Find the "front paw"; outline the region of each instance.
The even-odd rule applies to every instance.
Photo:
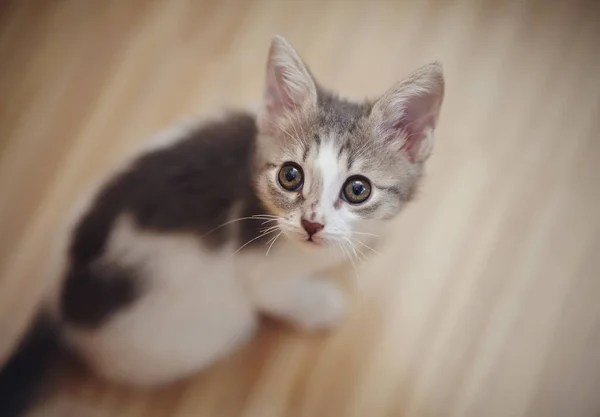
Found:
[[[329,329],[338,324],[344,316],[346,311],[346,304],[343,293],[333,283],[323,280],[312,279],[302,280],[302,285],[298,286],[297,291],[294,295],[291,301],[290,320],[304,330],[313,331]]]

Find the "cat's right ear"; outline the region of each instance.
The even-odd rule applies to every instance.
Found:
[[[424,66],[414,72],[405,80],[397,84],[375,103],[371,114],[371,118],[375,129],[375,137],[383,142],[388,150],[405,154],[411,162],[423,162],[429,157],[433,144],[433,138],[444,96],[444,79],[442,66],[438,61]]]
[[[299,55],[287,40],[277,34],[272,41],[268,57],[263,113],[261,118],[263,123],[271,124],[280,125],[287,119],[293,120],[297,113],[304,112],[315,106],[317,102],[317,92],[316,85],[309,71]]]

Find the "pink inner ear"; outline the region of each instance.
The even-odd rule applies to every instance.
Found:
[[[433,128],[434,119],[431,114],[425,114],[419,117],[417,113],[414,117],[407,116],[398,122],[395,127],[398,130],[403,132],[405,137],[404,142],[402,145],[401,149],[407,152],[410,160],[414,162],[422,142],[425,138],[428,128]]]
[[[289,93],[285,87],[285,82],[282,68],[278,66],[273,66],[268,69],[267,83],[266,100],[267,111],[273,116],[279,116],[294,108],[295,104]]]
[[[389,133],[386,142],[390,143],[401,140],[400,150],[405,151],[408,156],[410,161],[414,162],[418,154],[422,142],[435,126],[438,108],[436,97],[430,94],[424,95],[416,95],[407,98],[402,102],[397,104],[393,114],[389,114],[387,118],[390,123],[388,128],[386,129]]]

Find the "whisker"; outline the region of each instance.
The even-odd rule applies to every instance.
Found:
[[[363,263],[368,261],[369,259],[369,257],[358,247],[354,244],[351,245],[353,246],[360,256],[361,257],[356,257]],[[361,243],[362,245],[362,242],[358,241],[358,239],[350,237],[351,241],[355,241]]]
[[[382,236],[372,233],[355,231],[332,228],[328,228],[328,232],[335,236],[340,235],[344,235],[348,233],[355,235],[360,235],[369,236],[379,238]]]
[[[362,250],[354,245],[353,246],[354,248],[358,253],[360,255],[357,259],[362,262],[367,262],[369,258],[368,257]]]
[[[239,248],[230,255],[232,256],[236,254],[245,247],[249,244],[260,238],[261,238],[276,231],[277,229],[273,227],[268,229],[259,235],[251,239],[245,243]]]
[[[219,225],[205,233],[200,237],[202,238],[212,233],[221,228],[234,223],[244,220],[277,220],[273,217],[276,217],[277,219],[281,219],[283,218],[278,216],[264,215],[256,215],[248,217],[243,217],[230,220]]]
[[[358,271],[354,261],[351,257],[349,251],[344,244],[344,241],[339,241],[334,241],[340,249],[343,255],[344,259],[346,259],[350,262],[352,269],[354,273],[354,286],[356,291],[360,294],[360,279]]]
[[[264,233],[269,232],[275,230],[279,228],[279,225],[273,225],[275,226],[271,226],[264,228],[260,229],[259,231]]]
[[[347,254],[342,245],[339,241],[336,243],[338,247],[342,253],[344,260],[347,260]]]
[[[280,219],[271,219],[267,220],[260,224],[263,225],[264,225],[271,222],[279,220]]]
[[[374,253],[379,256],[383,256],[382,254],[371,247],[363,242],[356,238],[351,237],[351,239],[359,244],[364,247],[370,250]]]
[[[354,272],[357,283],[359,280],[359,276],[358,271],[356,266],[355,261],[352,257],[350,252],[348,249],[348,259],[351,265]],[[344,246],[346,245],[341,244]]]
[[[268,256],[269,253],[274,244],[278,238],[282,235],[283,231],[281,231],[273,238],[272,238],[271,242],[266,252],[265,256]]]
[[[358,260],[358,253],[357,253],[355,245],[353,245],[352,241],[348,238],[344,238],[344,239],[347,243],[349,247],[353,252],[356,260],[357,258]]]
[[[362,235],[376,237],[378,238],[382,236],[376,234],[364,232],[350,231],[351,234]]]

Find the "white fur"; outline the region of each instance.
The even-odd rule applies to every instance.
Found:
[[[217,252],[205,250],[194,235],[154,233],[139,229],[131,217],[124,213],[111,230],[103,261],[114,261],[142,272],[142,296],[131,305],[119,311],[98,330],[85,330],[67,325],[64,332],[67,341],[76,348],[98,374],[110,380],[140,386],[152,386],[180,379],[203,369],[249,340],[255,332],[260,312],[276,316],[308,330],[329,329],[341,320],[345,311],[344,299],[339,289],[331,283],[318,278],[324,271],[344,261],[343,252],[327,246],[312,246],[284,235],[275,240],[267,255],[268,246],[250,251],[237,252],[238,247],[229,244]],[[331,212],[335,198],[328,196],[337,194],[346,174],[338,163],[333,149],[324,145],[315,162],[321,172],[323,187],[318,210],[330,224],[335,225],[335,215]],[[185,129],[170,129],[172,136],[162,134],[157,142],[141,149],[146,151],[175,143]],[[60,264],[64,275],[66,241],[62,240]],[[89,197],[75,213],[80,217],[89,205]],[[54,290],[50,303],[56,307],[59,292]],[[70,220],[67,230],[71,230],[74,221]],[[233,218],[239,215],[235,211],[229,214]]]
[[[316,165],[321,173],[322,192],[319,200],[322,204],[321,210],[325,210],[332,207],[339,196],[339,191],[344,181],[343,177],[345,173],[341,171],[340,162],[338,155],[332,139],[322,141],[317,156]]]
[[[311,330],[329,327],[337,323],[344,314],[343,296],[333,284],[310,277],[315,273],[331,266],[340,260],[325,251],[308,251],[282,238],[267,257],[263,251],[258,251],[233,255],[236,248],[230,245],[217,253],[204,251],[194,235],[158,234],[139,230],[129,216],[122,216],[110,235],[107,252],[103,260],[117,261],[122,265],[134,266],[145,273],[141,298],[117,314],[99,330],[81,330],[71,326],[65,329],[66,339],[79,351],[99,374],[109,379],[130,384],[145,386],[165,383],[201,370],[248,340],[255,331],[259,311],[275,315]]]
[[[345,311],[344,298],[336,286],[319,278],[323,272],[344,260],[344,251],[334,246],[306,244],[306,233],[300,226],[300,217],[315,213],[315,220],[325,224],[322,234],[329,242],[348,244],[353,238],[352,232],[380,233],[381,221],[361,219],[359,227],[356,216],[345,205],[335,208],[343,182],[352,174],[339,160],[332,138],[323,138],[320,149],[312,153],[305,169],[306,204],[294,213],[285,213],[287,217],[278,220],[283,234],[272,235],[274,239],[265,248],[239,252],[232,242],[216,252],[203,247],[197,236],[183,233],[156,233],[140,229],[127,213],[122,214],[113,226],[101,261],[131,267],[138,273],[141,285],[141,295],[134,303],[116,312],[100,329],[88,330],[66,325],[65,337],[100,375],[112,380],[140,386],[151,386],[176,380],[201,370],[247,341],[256,329],[259,313],[271,314],[309,330],[328,328],[339,322]],[[286,87],[295,100],[302,95],[307,102],[316,102],[316,93],[310,75],[291,46],[280,37],[273,41],[269,64],[283,69]],[[75,223],[89,207],[91,199],[87,198],[75,212],[74,220],[70,220],[57,246],[60,254],[50,271],[60,277],[65,277],[67,238]],[[143,148],[142,153],[163,148],[184,138],[191,125],[185,124],[162,133]],[[58,317],[59,283],[48,299],[52,309]],[[276,181],[275,170],[259,182],[259,192],[263,193],[268,181]],[[235,208],[229,217],[234,218],[240,215]],[[314,197],[310,187],[318,191]],[[131,161],[132,155],[123,166]]]
[[[343,159],[338,158],[338,152],[335,146],[335,138],[330,137],[322,139],[319,149],[311,153],[314,158],[309,158],[304,167],[305,180],[304,193],[308,202],[296,212],[290,213],[281,221],[282,227],[290,236],[294,236],[301,240],[307,237],[306,233],[300,225],[300,219],[304,217],[325,225],[324,230],[312,238],[318,242],[324,241],[328,244],[333,244],[337,251],[349,250],[353,252],[352,245],[364,248],[363,244],[372,244],[372,236],[362,235],[353,235],[353,232],[374,234],[379,236],[383,231],[382,222],[377,220],[369,220],[360,218],[348,208],[348,204],[344,202],[339,208],[335,207],[343,185],[350,176],[360,173],[360,171],[349,171]],[[376,200],[378,196],[375,186],[372,190],[372,199]],[[271,176],[271,181],[276,182],[276,168]],[[313,193],[313,187],[318,190],[318,194]],[[345,249],[341,249],[337,244],[344,245]],[[317,179],[320,184],[313,184]]]
[[[228,259],[231,248],[215,253],[204,252],[199,247],[197,239],[190,235],[161,235],[138,230],[129,217],[122,217],[112,231],[105,260],[118,261],[122,264],[134,266],[144,272],[143,295],[133,305],[120,312],[99,331],[82,331],[75,328],[67,328],[67,339],[78,348],[97,371],[107,378],[138,385],[152,385],[168,382],[200,369],[229,352],[252,335],[256,322],[254,311],[241,286],[235,281],[234,266]]]
[[[339,199],[340,191],[348,174],[343,168],[337,155],[337,150],[332,139],[322,141],[319,151],[317,155],[316,164],[321,176],[322,189],[317,208],[317,221],[323,222],[326,228],[325,231],[329,228],[339,230],[348,219],[343,217],[344,211],[340,212],[334,209],[335,202]]]
[[[148,271],[148,281],[144,282],[146,295],[130,309],[123,310],[106,326],[96,331],[83,331],[73,327],[65,327],[64,334],[67,342],[72,344],[98,373],[109,379],[136,385],[154,385],[184,376],[212,362],[218,357],[250,337],[256,323],[255,313],[238,285],[233,283],[233,269],[225,254],[210,254],[200,251],[198,241],[188,236],[150,234],[137,230],[129,217],[122,217],[111,233],[107,254],[108,259],[118,259],[130,265],[135,265]],[[97,181],[91,191],[82,197],[70,212],[65,222],[58,233],[48,271],[51,282],[46,304],[50,313],[60,321],[59,299],[68,264],[66,257],[70,237],[77,222],[89,209],[99,187],[130,164],[132,160],[142,154],[170,146],[185,138],[187,132],[200,122],[183,122],[157,134],[135,152],[128,154],[114,171]],[[214,303],[218,304],[222,314],[214,314]],[[205,274],[210,280],[202,279]]]
[[[184,139],[187,133],[200,124],[214,118],[223,117],[223,113],[219,112],[200,120],[194,119],[185,120],[156,134],[141,145],[135,145],[125,153],[119,164],[109,172],[92,182],[87,192],[83,194],[68,212],[64,222],[59,228],[53,247],[47,273],[47,278],[49,286],[46,306],[50,314],[58,318],[60,314],[58,306],[59,294],[61,290],[67,264],[65,257],[75,225],[83,215],[90,209],[97,192],[100,187],[116,175],[126,169],[132,162],[136,158],[143,154],[171,146]]]
[[[268,256],[261,250],[234,254],[237,247],[227,246],[217,253],[203,250],[196,237],[183,234],[159,234],[140,230],[129,216],[123,215],[113,227],[103,261],[113,260],[145,272],[141,298],[115,315],[108,323],[98,330],[83,330],[67,325],[64,330],[66,341],[75,347],[97,373],[110,380],[141,386],[151,386],[175,380],[201,370],[248,340],[254,334],[259,311],[275,315],[310,330],[330,327],[340,320],[345,309],[342,294],[333,284],[311,277],[343,260],[340,253],[332,257],[329,251],[304,247],[281,237],[274,243]],[[59,238],[51,273],[64,279],[66,264],[65,256],[69,237],[75,223],[89,208],[94,194],[90,193],[76,205]],[[160,133],[141,149],[142,153],[166,147],[183,138],[191,125],[187,123]],[[56,282],[48,301],[52,311],[58,316],[58,299],[63,279]],[[121,171],[136,155],[129,155],[117,171]]]

